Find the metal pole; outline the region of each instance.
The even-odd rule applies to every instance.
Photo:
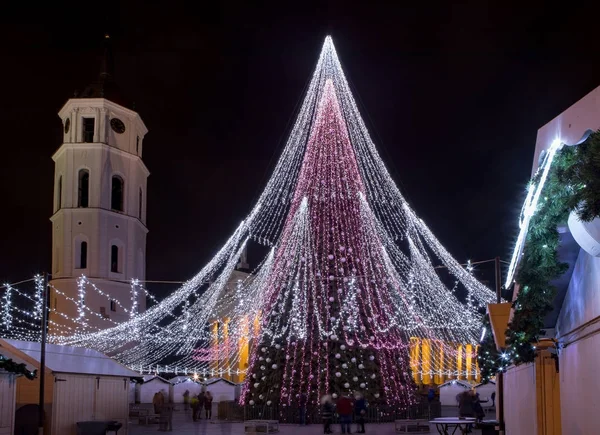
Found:
[[[501,371],[496,374],[496,381],[498,393],[498,399],[497,403],[498,409],[498,420],[499,424],[498,427],[500,435],[504,435],[505,431],[504,421],[503,392],[503,372]],[[501,303],[501,281],[500,258],[496,256],[495,261],[495,271],[496,291],[497,303]]]
[[[44,411],[45,379],[45,365],[46,349],[48,305],[48,278],[46,273],[44,271],[43,276],[41,298],[42,296],[42,309],[41,332],[40,363],[40,368],[39,366],[40,373],[39,404],[38,427],[38,435],[44,435]]]

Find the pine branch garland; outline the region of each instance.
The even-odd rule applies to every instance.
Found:
[[[570,147],[565,146],[555,157],[538,204],[538,209],[531,219],[522,258],[520,262],[516,280],[522,286],[517,298],[513,303],[514,316],[506,332],[508,347],[504,358],[497,350],[492,340],[484,340],[479,349],[479,359],[483,380],[487,379],[503,367],[503,360],[507,360],[516,365],[533,361],[535,357],[535,344],[543,334],[545,316],[552,310],[556,289],[551,283],[565,273],[568,268],[567,264],[560,262],[558,252],[560,241],[558,227],[565,225],[569,215],[573,210],[577,210],[579,218],[583,221],[590,221],[600,216],[600,130],[589,136],[586,141],[578,146]],[[537,183],[539,174],[531,182]],[[490,324],[487,314],[484,321]]]
[[[7,372],[23,375],[28,379],[33,380],[37,375],[37,369],[32,372],[27,369],[26,364],[22,363],[17,363],[10,359],[4,357],[4,356],[0,355],[0,370],[3,370]]]

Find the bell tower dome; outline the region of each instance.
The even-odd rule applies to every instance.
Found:
[[[106,46],[103,64],[98,79],[66,102],[59,112],[63,127],[63,143],[52,157],[55,163],[54,192],[54,208],[52,218],[52,270],[50,306],[68,317],[51,315],[51,320],[57,324],[54,333],[67,334],[84,322],[90,330],[109,327],[130,317],[132,308],[137,312],[145,310],[145,297],[132,291],[130,283],[132,279],[145,280],[146,238],[146,203],[148,170],[142,160],[144,137],[148,131],[138,113],[128,106],[114,80],[109,36],[106,36]],[[79,319],[78,325],[68,319]]]

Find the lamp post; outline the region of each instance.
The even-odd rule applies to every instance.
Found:
[[[40,379],[39,396],[38,435],[44,435],[44,425],[45,415],[44,411],[45,379],[45,365],[46,349],[47,331],[48,309],[48,275],[44,272],[42,276],[42,285],[41,296],[42,300],[41,333],[40,356]]]
[[[496,380],[498,400],[498,410],[497,414],[498,418],[498,427],[500,435],[504,435],[504,429],[505,431],[504,422],[503,393],[503,373],[501,369],[496,376]],[[501,281],[500,258],[496,256],[495,261],[495,279],[497,302],[499,305],[501,302]]]

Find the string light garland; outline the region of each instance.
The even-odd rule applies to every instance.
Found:
[[[343,72],[331,38],[327,37],[297,118],[272,175],[254,207],[223,246],[200,272],[163,300],[138,313],[139,282],[132,281],[128,305],[128,321],[102,331],[91,331],[87,323],[86,291],[102,292],[83,277],[78,280],[78,331],[62,337],[52,337],[56,342],[93,348],[111,355],[139,372],[185,371],[203,376],[246,375],[241,401],[263,405],[277,400],[285,406],[297,406],[301,391],[315,404],[321,394],[361,391],[373,402],[385,402],[402,408],[414,403],[414,380],[437,374],[473,376],[477,368],[442,370],[460,355],[471,356],[457,351],[456,344],[476,346],[482,326],[477,310],[496,299],[494,293],[480,283],[450,255],[404,199],[382,161],[362,119]],[[231,278],[240,257],[251,241],[271,248],[260,264],[246,277],[232,283]],[[413,365],[411,355],[420,340],[431,343],[432,353],[427,361]],[[433,262],[444,264],[453,278],[453,288],[448,288],[437,273]],[[458,299],[459,287],[465,290],[466,301]]]

